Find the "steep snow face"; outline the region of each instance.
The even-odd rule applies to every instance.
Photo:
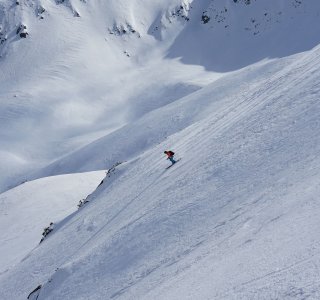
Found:
[[[268,299],[319,298],[319,206],[320,128],[319,45],[318,29],[320,2],[315,0],[225,1],[200,0],[196,1],[143,0],[41,1],[25,0],[16,4],[1,0],[0,11],[1,34],[0,83],[0,164],[2,190],[25,179],[100,169],[121,162],[89,198],[90,202],[74,213],[75,204],[96,185],[96,179],[86,174],[51,177],[24,184],[1,195],[4,213],[18,220],[15,226],[4,216],[0,231],[3,269],[9,269],[0,275],[0,299],[25,299],[32,290],[42,285],[31,297],[38,299]],[[37,247],[42,228],[58,220],[55,232]],[[181,161],[170,169],[163,155],[163,149],[172,149]],[[26,209],[22,212],[17,209],[21,200]],[[47,210],[38,218],[34,217],[43,211],[43,204]]]
[[[165,124],[172,117],[172,113],[164,114],[170,110],[193,116],[195,107],[188,102],[211,103],[212,107],[189,122],[185,119],[181,130],[169,135],[165,141],[148,149],[131,160],[118,166],[112,176],[107,178],[90,198],[90,203],[78,212],[61,222],[59,230],[45,241],[19,264],[0,276],[0,298],[23,299],[41,283],[43,287],[36,291],[38,299],[259,299],[316,299],[320,297],[319,275],[320,255],[318,206],[320,154],[319,51],[319,46],[311,51],[270,63],[259,76],[249,75],[246,69],[225,77],[188,97],[154,112]],[[172,149],[182,160],[170,169],[165,169],[168,164],[163,156],[163,149]],[[136,128],[143,132],[147,122]],[[225,95],[219,99],[215,96],[220,93]],[[248,86],[243,87],[244,78]]]
[[[235,70],[266,58],[284,57],[296,53],[311,49],[320,42],[318,28],[315,24],[319,24],[320,5],[318,0],[270,0],[266,1],[256,0],[237,0],[225,0],[221,1],[210,0],[208,1],[194,1],[190,23],[178,37],[171,47],[168,53],[168,57],[181,57],[184,63],[204,65],[207,69],[222,72]]]
[[[79,171],[92,170],[99,168],[105,164],[109,167],[116,161],[125,161],[133,158],[150,148],[165,140],[171,135],[181,130],[206,117],[228,103],[235,103],[239,100],[233,95],[242,95],[252,91],[251,86],[254,87],[263,83],[267,76],[282,69],[291,59],[289,58],[287,63],[287,60],[259,64],[229,75],[222,78],[195,92],[172,103],[151,112],[145,115],[138,120],[127,125],[60,159],[42,169],[28,176],[38,178],[47,174],[51,175],[56,174],[70,173]]]

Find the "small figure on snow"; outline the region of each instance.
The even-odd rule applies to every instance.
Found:
[[[164,153],[168,156],[167,159],[169,159],[171,161],[172,165],[176,163],[176,159],[175,161],[174,156],[175,153],[173,151],[169,150],[170,151],[164,151]]]

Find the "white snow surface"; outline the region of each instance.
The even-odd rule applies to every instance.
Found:
[[[0,191],[4,191],[26,180],[64,173],[65,169],[56,167],[38,171],[54,162],[101,138],[109,138],[110,133],[117,135],[116,131],[126,125],[130,126],[146,115],[202,88],[232,71],[268,59],[283,57],[311,49],[319,43],[318,25],[320,8],[318,0],[290,0],[254,1],[248,6],[243,1],[181,0],[121,0],[93,1],[23,0],[18,6],[7,0],[0,0],[0,23],[2,35],[8,38],[0,47],[0,134],[1,142],[0,151],[1,165]],[[107,155],[91,155],[84,168],[82,160],[73,165],[73,172],[105,169],[114,163],[113,157]],[[26,25],[29,36],[22,40],[16,33],[20,24]],[[137,152],[147,149],[151,142],[145,140],[134,147]],[[211,18],[207,25],[200,21],[204,14]],[[162,141],[164,136],[153,140],[152,145]],[[122,153],[125,160],[131,153]],[[103,145],[105,151],[111,145]],[[162,125],[154,123],[155,128]],[[74,17],[77,12],[81,17]],[[182,127],[171,129],[177,131]]]
[[[77,208],[79,201],[85,198],[95,190],[105,174],[102,170],[94,172],[64,175],[48,177],[25,183],[4,193],[0,194],[0,226],[3,230],[0,231],[0,274],[17,263],[37,245],[42,237],[42,230],[52,222],[55,224],[74,212]]]
[[[18,229],[15,240],[8,241],[12,252],[1,244],[1,260],[4,271],[0,275],[0,299],[25,299],[36,287],[41,286],[29,299],[249,299],[320,299],[320,240],[319,236],[320,154],[320,38],[319,34],[320,4],[318,0],[237,1],[190,0],[56,1],[23,1],[17,6],[1,0],[0,11],[1,32],[8,37],[0,46],[0,101],[1,175],[1,201],[13,205],[0,207],[18,219],[16,223],[1,217],[1,242]],[[98,183],[102,172],[78,174],[107,168],[109,172],[103,182],[88,198],[89,202],[76,212],[74,204]],[[51,221],[58,221],[54,231],[37,247],[39,233]],[[162,151],[172,149],[180,161],[170,169]],[[41,203],[46,191],[45,182],[50,182],[50,201],[64,201],[61,215],[55,202]],[[21,40],[15,33],[20,22],[27,25],[28,37]],[[29,217],[18,211],[21,200],[28,208]],[[44,224],[34,218],[45,209]],[[9,189],[27,179],[39,179]],[[29,236],[28,248],[22,248]],[[39,15],[39,6],[46,10]]]

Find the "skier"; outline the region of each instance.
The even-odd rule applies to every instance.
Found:
[[[176,163],[176,161],[174,159],[174,152],[170,150],[168,151],[164,151],[164,153],[168,156],[167,159],[169,159],[171,161],[172,165]]]

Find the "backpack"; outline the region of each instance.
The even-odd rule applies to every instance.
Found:
[[[168,152],[172,157],[175,153],[173,151],[168,151]]]

